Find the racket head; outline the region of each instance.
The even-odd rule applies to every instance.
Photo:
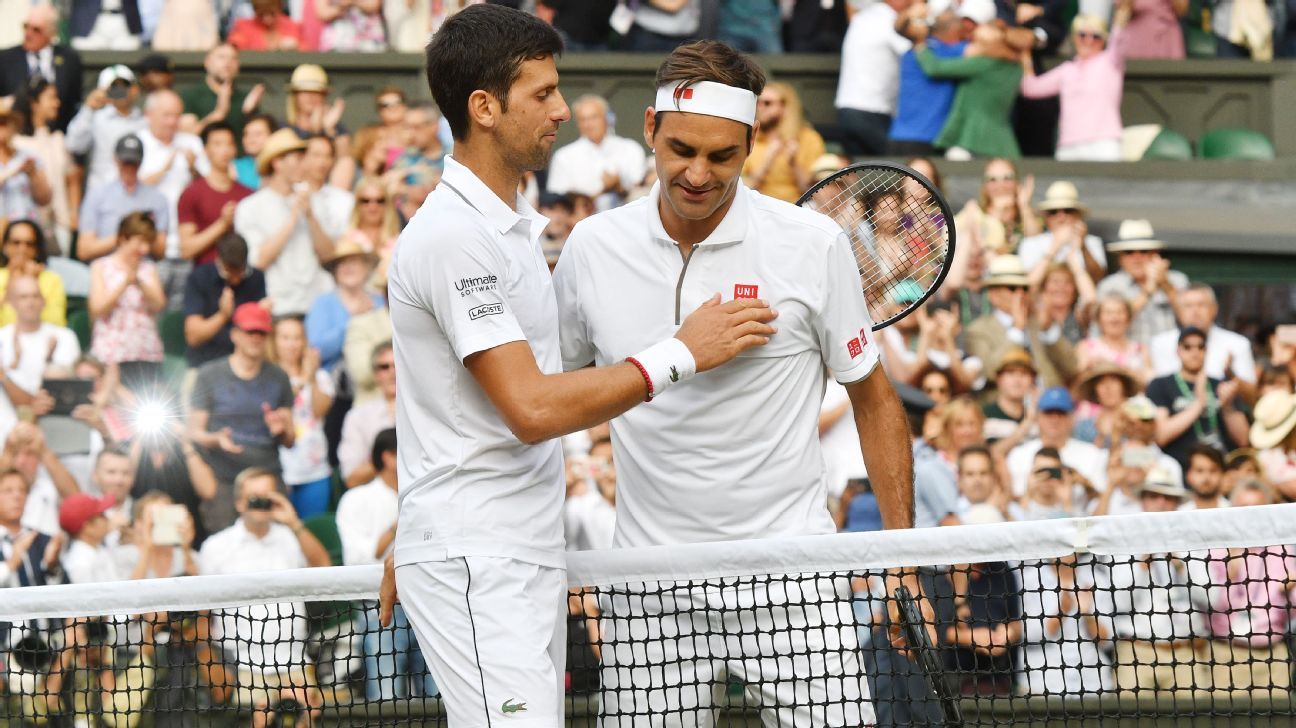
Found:
[[[812,186],[796,203],[831,217],[845,230],[860,271],[862,289],[876,330],[883,329],[915,311],[939,289],[950,269],[956,242],[952,210],[935,185],[923,175],[904,165],[883,161],[868,161],[848,166]]]
[[[940,703],[948,726],[961,726],[962,716],[958,697],[952,691],[948,682],[944,678],[944,670],[935,647],[932,643],[926,629],[923,617],[916,601],[907,587],[899,585],[894,593],[898,608],[902,631],[905,642],[916,657],[927,684]]]

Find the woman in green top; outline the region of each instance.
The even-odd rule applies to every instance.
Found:
[[[931,77],[961,80],[949,116],[934,144],[939,148],[959,148],[979,157],[1004,157],[1013,159],[1021,157],[1011,124],[1011,111],[1018,93],[1022,72],[1016,53],[1006,44],[1004,31],[995,25],[983,24],[976,29],[963,58],[939,58],[923,46],[915,56],[924,73]]]

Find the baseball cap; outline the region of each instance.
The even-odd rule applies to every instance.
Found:
[[[1040,412],[1060,412],[1071,413],[1074,408],[1074,403],[1067,389],[1063,387],[1058,386],[1046,389],[1039,398],[1038,408]]]
[[[131,134],[127,134],[119,139],[115,145],[114,154],[115,158],[120,162],[137,165],[141,163],[144,155],[142,143],[138,136]]]
[[[997,16],[997,10],[994,0],[962,0],[958,6],[958,14],[960,18],[966,18],[978,24],[984,24],[993,21]]]
[[[96,498],[87,494],[80,493],[69,496],[59,505],[59,524],[62,529],[73,536],[77,535],[91,519],[104,513],[114,505],[114,499],[110,496]]]
[[[109,92],[109,97],[116,99],[124,98],[128,90],[128,86],[136,84],[136,77],[129,67],[123,64],[114,64],[103,69],[98,76],[97,88],[103,89]],[[112,85],[119,81],[125,82],[126,86],[119,86],[115,90]]]
[[[254,302],[248,302],[240,305],[236,308],[232,318],[233,325],[242,331],[269,333],[272,329],[272,321],[271,314],[259,304]]]
[[[1195,336],[1205,340],[1207,336],[1206,332],[1199,328],[1194,326],[1188,326],[1181,329],[1179,333],[1178,342],[1181,343],[1187,338]]]

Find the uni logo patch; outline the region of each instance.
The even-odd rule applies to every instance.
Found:
[[[733,297],[736,299],[756,299],[758,296],[758,285],[735,284]]]
[[[859,338],[852,338],[847,344],[848,353],[852,359],[859,356],[862,354],[862,347]]]

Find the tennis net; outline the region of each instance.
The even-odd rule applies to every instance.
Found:
[[[1291,722],[1289,636],[1296,573],[1296,505],[1014,523],[570,554],[568,722],[575,725],[1066,725],[1275,724]],[[405,622],[383,629],[376,622],[377,567],[336,567],[258,574],[0,590],[0,726],[443,725],[444,712]],[[893,632],[892,588],[901,575],[919,590],[930,649],[900,649]]]

